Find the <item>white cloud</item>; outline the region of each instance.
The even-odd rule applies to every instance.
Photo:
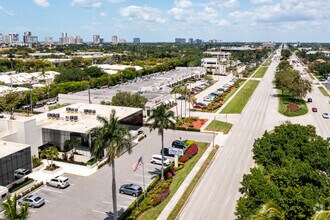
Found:
[[[269,4],[274,2],[271,0],[250,0],[251,3],[256,4]]]
[[[186,21],[190,20],[194,13],[192,10],[182,9],[184,8],[182,8],[175,7],[168,11],[168,12],[173,18],[174,19],[178,21]]]
[[[71,5],[74,6],[82,7],[87,8],[100,8],[101,6],[101,2],[98,0],[72,0],[72,1]]]
[[[104,12],[100,12],[99,16],[104,17],[108,15]]]
[[[187,0],[175,0],[175,6],[179,8],[187,8],[192,6],[193,4],[191,1]]]
[[[123,8],[121,8],[119,12],[122,17],[125,17],[129,19],[130,20],[135,20],[133,19],[141,20],[149,22],[164,23],[166,23],[166,19],[163,19],[161,16],[161,11],[158,9],[147,6],[142,6],[144,7],[138,6],[132,6],[134,5]]]
[[[10,16],[14,16],[14,12],[12,11],[10,11],[1,6],[0,7],[0,12],[2,12],[7,15]]]
[[[113,4],[118,3],[124,2],[127,0],[107,0],[108,2]]]
[[[45,8],[49,6],[50,5],[48,1],[49,0],[33,0],[34,3],[39,6]]]
[[[239,3],[237,0],[211,0],[208,4],[208,5],[213,6],[215,6],[221,8],[234,8],[239,7],[240,4]]]

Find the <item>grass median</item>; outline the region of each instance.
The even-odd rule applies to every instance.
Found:
[[[170,187],[170,195],[160,204],[155,207],[148,210],[139,217],[137,218],[140,220],[150,220],[157,219],[160,214],[171,199],[181,185],[182,183],[191,171],[195,165],[202,156],[207,148],[210,144],[211,143],[200,142],[196,142],[199,148],[199,149],[198,153],[185,163],[184,168],[177,173],[173,178],[173,180]]]
[[[327,94],[327,91],[323,88],[325,87],[319,86],[318,88],[320,91],[324,96],[328,96],[329,97],[330,96],[328,92]]]
[[[268,66],[261,66],[258,70],[252,77],[253,78],[262,78],[266,72],[268,68]]]
[[[300,116],[305,114],[308,113],[308,109],[306,104],[304,100],[298,99],[292,99],[290,96],[286,95],[279,95],[279,110],[278,108],[279,113],[280,113],[286,116],[291,117]]]
[[[236,91],[236,90],[242,86],[246,80],[241,80],[239,83],[238,87],[233,89],[225,96],[223,101],[226,102]]]
[[[192,181],[174,208],[170,214],[167,219],[170,220],[175,220],[179,214],[186,202],[198,183],[203,174],[211,162],[217,151],[219,147],[220,146],[216,146],[211,152],[208,157],[205,161],[200,169],[197,173]]]
[[[220,113],[223,114],[237,114],[241,113],[249,99],[250,98],[257,87],[260,81],[253,80],[249,80],[244,86],[235,96],[228,104]]]
[[[220,121],[216,120],[212,120],[212,122],[207,126],[205,130],[209,131],[213,131],[222,132],[227,135],[230,130],[232,126],[232,124],[230,123]]]

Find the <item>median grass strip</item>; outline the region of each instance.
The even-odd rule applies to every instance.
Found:
[[[224,98],[223,101],[225,102],[235,93],[237,89],[241,87],[241,85],[247,80],[241,80],[239,83],[238,87],[236,87],[229,92]]]
[[[219,147],[217,144],[216,146],[211,152],[208,157],[203,164],[186,190],[168,217],[167,220],[175,220],[180,212],[182,208],[188,199],[192,192],[195,188],[203,174],[209,165],[216,153]]]
[[[263,66],[269,66],[271,63],[271,58],[270,58],[261,65]]]
[[[319,86],[318,87],[318,88],[320,91],[324,96],[328,96],[329,98],[329,93],[327,93],[327,91],[323,88],[325,87]]]
[[[241,113],[249,99],[257,87],[260,81],[253,80],[249,80],[245,85],[235,96],[228,104],[220,113],[223,114],[237,114]]]
[[[281,94],[283,95],[279,95],[279,107],[278,111],[282,114],[289,117],[293,117],[303,115],[309,112],[306,104],[304,100],[298,99],[292,99],[290,96]]]
[[[222,132],[225,134],[227,134],[230,130],[232,126],[232,124],[230,123],[225,122],[216,120],[212,120],[212,122],[207,126],[205,130],[209,131],[213,131]]]
[[[268,68],[268,66],[261,66],[258,70],[252,77],[253,78],[262,78],[266,72]]]
[[[184,164],[184,168],[175,174],[172,181],[170,188],[170,195],[160,204],[155,207],[148,210],[139,217],[137,218],[140,220],[146,220],[157,219],[157,218],[178,189],[187,176],[201,157],[204,153],[207,148],[210,144],[211,143],[200,142],[196,142],[197,146],[198,145],[199,149],[198,153],[189,160]]]

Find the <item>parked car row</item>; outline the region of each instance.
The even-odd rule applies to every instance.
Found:
[[[224,84],[223,86],[219,88],[215,91],[212,92],[203,98],[203,101],[206,102],[210,102],[214,100],[215,98],[216,97],[222,94],[226,89],[230,88],[230,86],[232,86],[238,79],[239,78],[235,77],[231,79],[229,83]]]

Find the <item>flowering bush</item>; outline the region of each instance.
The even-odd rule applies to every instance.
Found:
[[[187,161],[192,157],[198,153],[198,148],[197,144],[193,143],[194,144],[191,144],[189,148],[185,151],[184,155],[179,159],[179,162],[185,163]]]

